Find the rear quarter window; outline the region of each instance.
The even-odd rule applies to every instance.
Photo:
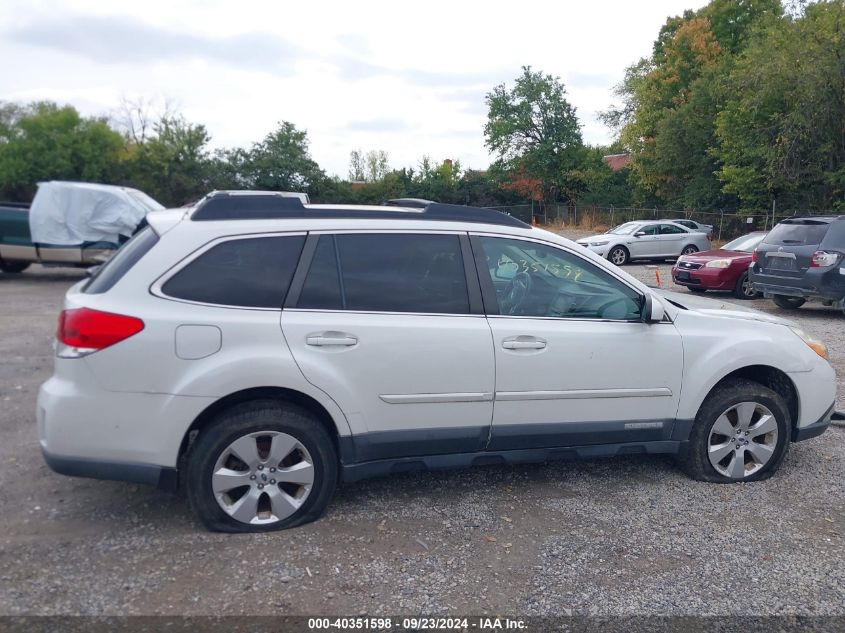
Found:
[[[108,291],[145,255],[152,249],[159,240],[158,236],[149,225],[137,233],[129,240],[122,245],[113,256],[97,269],[82,291],[87,294],[100,294]]]
[[[227,306],[281,309],[300,256],[305,239],[305,235],[231,239],[213,246],[191,261],[162,284],[161,292],[168,297],[194,302]]]

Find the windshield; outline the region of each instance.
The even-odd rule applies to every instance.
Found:
[[[633,234],[642,223],[636,222],[629,222],[617,226],[607,231],[608,234],[627,235]]]
[[[724,245],[722,248],[724,250],[740,252],[752,252],[759,244],[765,236],[765,234],[749,234],[736,239]]]

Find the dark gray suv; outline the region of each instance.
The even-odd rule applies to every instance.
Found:
[[[750,272],[750,280],[756,290],[784,309],[797,309],[809,299],[819,299],[826,305],[845,311],[845,216],[827,216],[823,217],[791,218],[776,225],[755,250]]]

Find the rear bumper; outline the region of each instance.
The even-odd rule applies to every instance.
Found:
[[[129,481],[162,486],[169,475],[163,474],[167,471],[175,472],[180,446],[191,423],[215,398],[185,397],[162,394],[115,392],[102,389],[88,369],[84,359],[56,359],[55,374],[40,387],[35,415],[40,443],[47,464],[56,472],[76,476]]]
[[[52,454],[46,450],[42,442],[42,454],[47,465],[56,473],[69,476],[130,482],[156,486],[165,490],[177,490],[178,484],[177,469],[150,464],[102,461],[93,459],[63,456]]]
[[[750,279],[756,291],[763,293],[765,297],[770,298],[774,295],[779,295],[809,299],[814,298],[835,302],[843,300],[845,294],[845,269],[838,266],[827,268],[810,268],[801,277],[793,277],[763,273],[758,264],[753,264],[749,271]]]

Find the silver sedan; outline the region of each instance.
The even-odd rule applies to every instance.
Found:
[[[667,259],[710,249],[710,239],[706,233],[694,231],[676,223],[664,221],[636,221],[625,223],[611,229],[606,233],[580,239],[577,242],[617,265],[622,265],[632,260],[641,259]]]

